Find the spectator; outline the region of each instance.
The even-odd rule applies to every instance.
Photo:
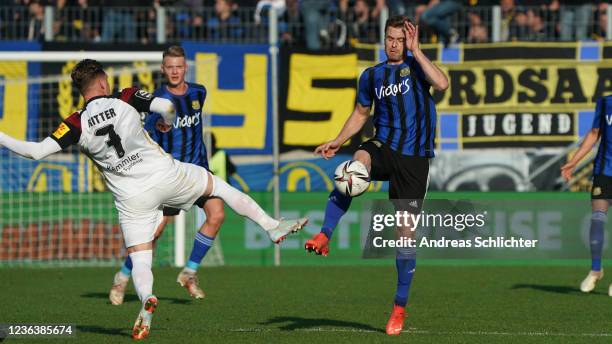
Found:
[[[380,14],[385,7],[385,0],[374,0],[375,2],[374,7],[371,13],[371,17],[377,19],[379,18]]]
[[[514,0],[500,0],[500,6],[502,18],[501,29],[501,41],[509,41],[514,34],[515,36],[515,32],[514,26],[516,25],[515,20],[516,12],[516,8]]]
[[[200,39],[204,37],[204,14],[203,12],[204,0],[181,0],[173,4],[169,4],[166,6],[173,6],[174,10],[170,16],[172,24],[167,31],[170,36],[180,39]]]
[[[28,4],[24,1],[20,0],[9,0],[7,5],[10,6],[10,10],[0,12],[0,38],[5,39],[7,38],[12,39],[18,38],[19,39],[24,39],[28,36],[29,14]]]
[[[376,42],[378,33],[376,30],[372,30],[370,26],[370,9],[366,0],[356,0],[349,17],[350,21],[348,21],[350,30],[351,37],[355,38],[359,41],[369,43]]]
[[[55,41],[67,41],[70,36],[69,18],[70,14],[68,12],[66,0],[57,0],[55,9],[54,14],[53,32]]]
[[[529,39],[531,29],[529,25],[529,17],[527,12],[524,8],[520,8],[513,11],[513,15],[510,19],[510,31],[509,40],[514,41],[524,41]]]
[[[215,16],[209,19],[207,27],[208,31],[208,37],[217,40],[236,40],[243,37],[243,30],[240,18],[234,15],[233,10],[238,7],[230,0],[215,0]]]
[[[477,13],[473,12],[468,12],[469,27],[466,41],[469,43],[483,43],[488,41],[488,33],[487,28],[483,25],[481,17]]]
[[[545,40],[552,40],[558,37],[557,23],[559,18],[559,0],[521,0],[521,4],[527,16],[527,20],[529,28],[529,38],[527,39],[540,41]]]
[[[421,15],[427,10],[433,6],[437,5],[439,2],[439,0],[416,0],[414,3],[415,6],[414,11],[414,19],[416,23],[420,23],[421,19]]]
[[[125,5],[125,1],[119,0],[101,0],[101,4],[104,8],[105,6],[102,27],[102,42],[113,42],[119,34],[123,40],[127,42],[137,42],[137,36],[135,19],[128,8],[121,8]],[[134,5],[133,1],[130,5]]]
[[[542,10],[533,9],[527,12],[527,18],[529,29],[529,35],[528,39],[531,41],[543,41],[547,40],[550,36],[550,32],[547,32],[542,13]]]
[[[99,33],[94,33],[91,28],[95,18],[94,14],[89,6],[88,0],[57,0],[54,15],[55,15],[53,25],[54,41],[99,41]]]
[[[305,33],[306,47],[311,50],[321,50],[320,32],[325,29],[327,23],[325,17],[322,12],[326,10],[329,5],[329,1],[321,0],[302,0],[300,4],[300,8],[303,18]]]
[[[584,0],[560,0],[560,34],[561,40],[566,41],[583,40],[587,39],[587,28],[591,25],[592,11],[592,5]]]
[[[440,2],[424,11],[420,17],[420,20],[435,32],[445,44],[456,43],[459,37],[456,30],[451,27],[450,18],[453,14],[458,13],[462,8],[462,4],[457,0],[440,0]]]
[[[156,14],[157,16],[156,8],[160,6],[160,2],[156,0],[151,3],[146,4],[144,3],[141,5],[145,6],[145,4],[148,8],[135,8],[135,16],[137,24],[137,34],[139,41],[143,44],[148,44],[156,41]]]
[[[281,42],[288,44],[294,44],[300,42],[302,38],[301,31],[302,26],[298,0],[286,0],[286,9],[279,21],[279,31],[281,35]]]
[[[27,39],[32,41],[33,40],[43,40],[45,32],[43,22],[44,24],[44,8],[39,0],[33,0],[29,2],[28,9],[30,18],[28,26],[28,34]]]
[[[98,42],[101,40],[100,31],[101,17],[100,12],[95,7],[99,6],[99,2],[96,0],[77,0],[77,8],[72,19],[72,27],[74,31],[74,36],[78,39],[86,41],[94,41]]]
[[[595,15],[596,13],[597,21],[596,19],[597,24],[593,31],[593,38],[600,41],[603,41],[607,39],[608,20],[607,9],[610,4],[603,2],[598,5]]]

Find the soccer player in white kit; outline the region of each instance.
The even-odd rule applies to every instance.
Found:
[[[232,187],[200,166],[180,162],[162,150],[158,144],[151,140],[141,123],[140,112],[156,112],[162,115],[160,127],[169,130],[175,116],[174,106],[170,100],[155,97],[134,87],[123,90],[113,97],[102,64],[87,58],[76,65],[71,74],[71,78],[86,102],[82,110],[74,113],[64,120],[54,133],[40,142],[28,142],[17,140],[0,132],[0,145],[24,157],[38,160],[75,144],[96,164],[103,175],[109,190],[113,193],[126,248],[133,262],[132,276],[136,291],[143,304],[133,329],[133,339],[143,339],[149,334],[152,317],[158,302],[153,292],[152,256],[155,230],[162,219],[162,207],[167,206],[188,210],[201,197],[217,197],[222,199],[236,212],[251,219],[266,230],[271,240],[279,244],[289,233],[296,232],[306,224],[307,219],[287,220],[276,220],[267,215],[253,199]]]

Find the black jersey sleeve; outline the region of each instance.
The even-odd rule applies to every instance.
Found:
[[[116,97],[127,103],[133,107],[139,112],[149,112],[151,103],[155,97],[152,94],[144,90],[139,89],[136,87],[130,87],[122,90]]]
[[[79,112],[75,112],[60,123],[56,130],[49,136],[58,143],[62,149],[64,149],[74,144],[78,143],[81,135],[81,125],[80,118],[81,114]]]

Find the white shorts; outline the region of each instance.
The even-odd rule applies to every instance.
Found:
[[[160,180],[158,185],[136,196],[115,202],[119,215],[119,221],[123,234],[125,246],[129,247],[153,241],[156,229],[162,220],[162,208],[166,206],[188,210],[193,206],[194,202],[204,194],[208,181],[208,171],[202,167],[192,164],[175,161],[176,168],[167,180]]]

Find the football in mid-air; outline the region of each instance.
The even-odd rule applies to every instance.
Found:
[[[361,195],[367,190],[370,184],[370,177],[365,165],[358,161],[350,160],[342,163],[336,168],[334,177],[336,188],[342,193],[354,197]]]

